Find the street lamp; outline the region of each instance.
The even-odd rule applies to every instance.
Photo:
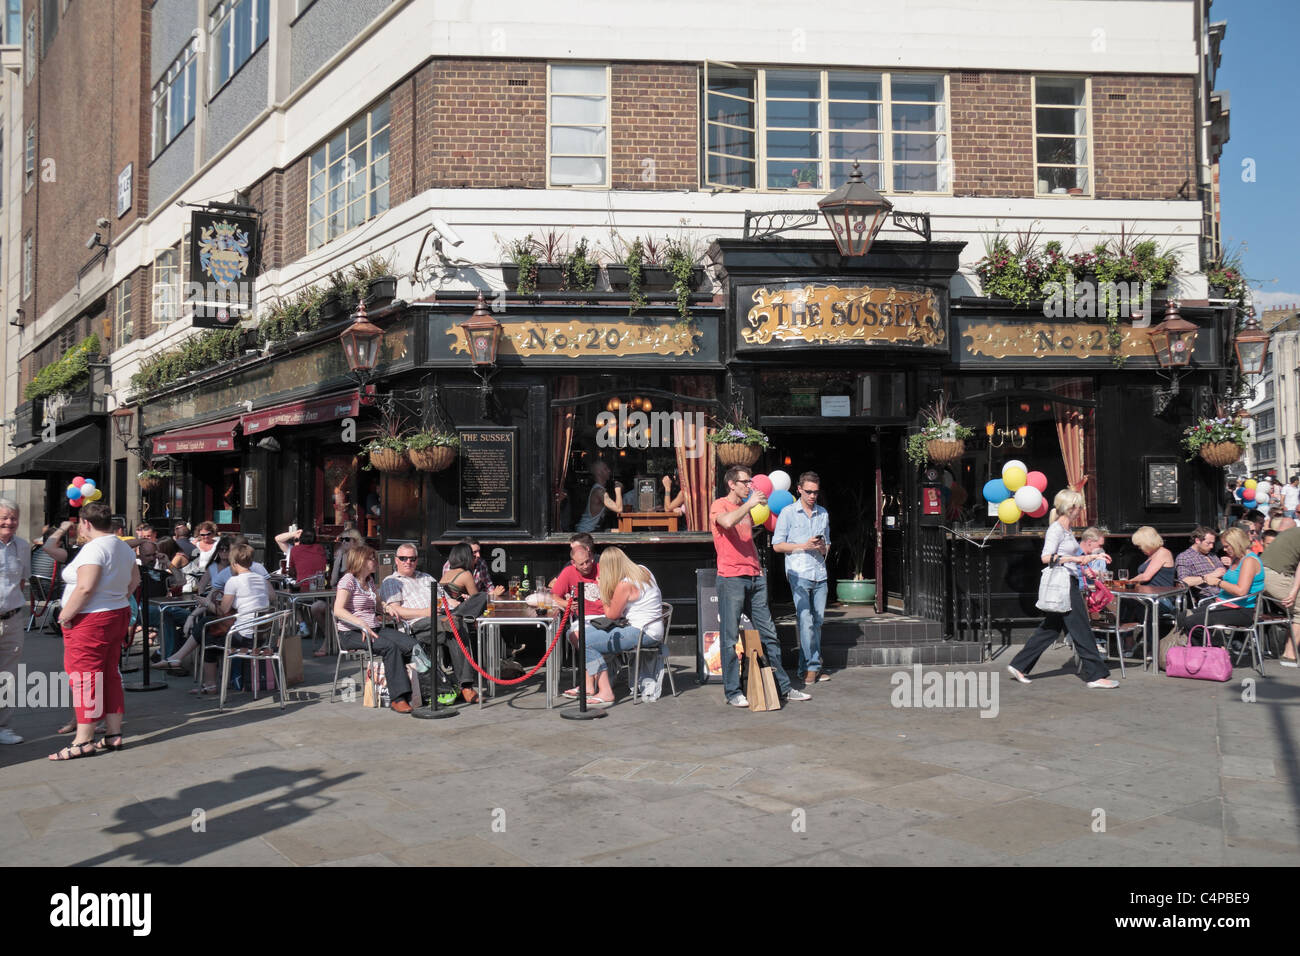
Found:
[[[887,215],[892,212],[892,204],[864,182],[856,161],[847,182],[817,204],[824,217],[840,254],[847,257],[865,256],[879,232]]]
[[[1261,328],[1253,310],[1249,314],[1242,330],[1235,335],[1234,346],[1238,363],[1243,375],[1248,376],[1263,374],[1270,338],[1270,334]]]
[[[367,317],[364,302],[359,300],[351,325],[344,330],[339,337],[349,369],[364,384],[378,364],[380,346],[384,335],[383,330],[371,323]]]
[[[492,390],[490,380],[495,371],[500,339],[503,327],[489,312],[483,295],[480,290],[475,309],[470,319],[459,325],[464,332],[475,374],[480,378],[481,413],[483,418],[489,417]]]
[[[1199,327],[1189,321],[1182,319],[1176,301],[1168,300],[1164,321],[1149,330],[1148,334],[1160,369],[1169,373],[1170,385],[1166,388],[1157,387],[1154,391],[1154,410],[1157,415],[1164,411],[1179,391],[1178,381],[1180,372],[1190,366]]]
[[[111,413],[115,434],[124,446],[131,450],[130,440],[134,433],[134,427],[135,409],[126,407],[120,407]]]

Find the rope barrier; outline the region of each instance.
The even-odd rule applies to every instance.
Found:
[[[503,686],[513,686],[530,679],[544,666],[559,640],[565,633],[568,619],[574,603],[574,596],[571,592],[554,639],[540,660],[529,672],[518,678],[506,680],[497,678],[483,670],[467,648],[459,633],[445,595],[440,597],[441,604],[452,633],[463,654],[477,673],[491,682]]]

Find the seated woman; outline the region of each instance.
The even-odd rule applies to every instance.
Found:
[[[349,527],[341,533],[336,541],[336,546],[329,583],[330,588],[337,587],[345,568],[348,553],[352,548],[366,544],[358,531]],[[324,636],[329,625],[328,603],[323,600],[315,600],[310,607],[313,633],[318,633]],[[328,636],[313,652],[313,656],[322,657],[328,654]]]
[[[169,571],[169,591],[172,596],[178,596],[186,583],[184,569],[191,561],[172,537],[164,537],[157,542],[157,550],[160,556],[166,560]],[[170,606],[161,610],[159,626],[162,643],[161,654],[175,657],[174,652],[179,641],[176,636],[178,630],[189,616],[191,608],[183,606]]]
[[[466,602],[482,593],[475,578],[475,555],[470,545],[462,542],[452,548],[439,584],[447,598],[447,603],[453,614],[463,620],[464,610],[471,610]],[[473,685],[475,681],[474,672],[454,638],[445,633],[437,636],[438,642],[447,646],[450,654],[454,673],[461,688],[461,697],[467,703],[473,703],[479,699]],[[457,623],[462,638],[469,647],[470,635],[465,627]],[[479,608],[473,606],[472,611],[477,614]],[[480,605],[485,602],[479,601],[474,605]]]
[[[412,709],[410,704],[411,688],[406,667],[416,638],[393,628],[380,626],[377,615],[378,599],[374,577],[377,566],[376,551],[367,545],[354,545],[348,549],[343,575],[339,582],[334,605],[334,611],[341,648],[352,650],[365,649],[367,637],[373,653],[382,658],[393,712],[410,715]]]
[[[237,615],[230,625],[232,648],[252,647],[253,637],[249,625],[257,617],[268,612],[271,602],[270,586],[265,578],[251,571],[254,552],[250,545],[243,544],[232,547],[226,545],[229,552],[228,576],[224,581],[220,601],[210,603],[213,618]],[[190,693],[205,697],[219,693],[216,668],[226,641],[226,634],[205,633],[204,638],[204,672],[200,686]],[[164,669],[177,669],[182,660],[198,646],[197,638],[191,636],[177,653],[163,663]]]
[[[1180,616],[1177,623],[1183,634],[1188,634],[1193,627],[1204,624],[1223,624],[1233,626],[1250,626],[1254,620],[1256,596],[1264,589],[1265,576],[1261,561],[1251,550],[1251,541],[1246,533],[1237,528],[1232,528],[1222,534],[1222,543],[1232,562],[1231,568],[1223,575],[1218,596],[1201,602],[1195,609]]]
[[[597,459],[590,468],[593,482],[586,508],[578,520],[575,531],[588,533],[601,531],[608,512],[621,513],[624,509],[621,482],[614,482],[614,497],[610,497],[606,487],[611,477],[611,469],[608,463],[601,459]]]
[[[1136,575],[1130,579],[1131,583],[1163,587],[1173,587],[1176,583],[1176,570],[1174,557],[1168,548],[1164,547],[1163,539],[1153,527],[1143,526],[1133,533],[1131,540],[1146,556],[1146,560],[1140,565]],[[1122,621],[1144,621],[1147,609],[1134,601],[1128,601],[1122,605]],[[1161,601],[1161,607],[1171,615],[1174,608],[1169,599]]]
[[[586,632],[587,703],[596,706],[608,706],[615,701],[604,656],[636,648],[639,634],[642,647],[657,647],[665,637],[661,615],[662,594],[653,574],[645,567],[633,563],[619,547],[608,547],[601,554],[599,561],[598,583],[606,617],[612,621],[625,617],[627,625],[603,629],[588,625]],[[577,697],[579,691],[575,688],[564,693],[569,697]]]

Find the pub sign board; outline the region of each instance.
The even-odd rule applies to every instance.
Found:
[[[255,307],[254,283],[258,261],[258,218],[251,216],[195,211],[191,219],[190,271],[185,294],[185,306],[193,308],[193,326],[201,328],[232,328]]]
[[[1122,356],[1126,367],[1158,367],[1150,340],[1149,327],[1119,321],[1120,343],[1117,349],[1112,349],[1105,320],[1087,321],[1038,317],[1024,319],[973,315],[955,316],[954,359],[964,368],[991,366],[1002,368],[1075,368],[1087,366],[1113,367],[1115,355]],[[1199,365],[1218,365],[1218,349],[1212,329],[1203,327],[1195,342],[1192,358]]]
[[[516,452],[517,426],[457,429],[462,443],[458,458],[460,474],[458,521],[462,524],[515,524],[518,520],[517,456]]]
[[[866,283],[837,279],[815,280],[798,279],[736,284],[733,289],[736,324],[736,351],[743,352],[789,348],[836,346],[906,349],[910,351],[939,351],[947,354],[949,347],[946,293],[930,287],[917,285]]]

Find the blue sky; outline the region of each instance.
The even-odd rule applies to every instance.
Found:
[[[1255,291],[1255,302],[1266,307],[1300,302],[1300,105],[1296,90],[1300,69],[1297,58],[1300,35],[1300,3],[1295,0],[1214,0],[1210,13],[1211,22],[1228,22],[1216,87],[1230,93],[1230,136],[1221,160],[1222,233],[1225,243],[1235,246],[1245,242],[1244,267]],[[1254,161],[1255,182],[1242,181],[1245,160]]]

